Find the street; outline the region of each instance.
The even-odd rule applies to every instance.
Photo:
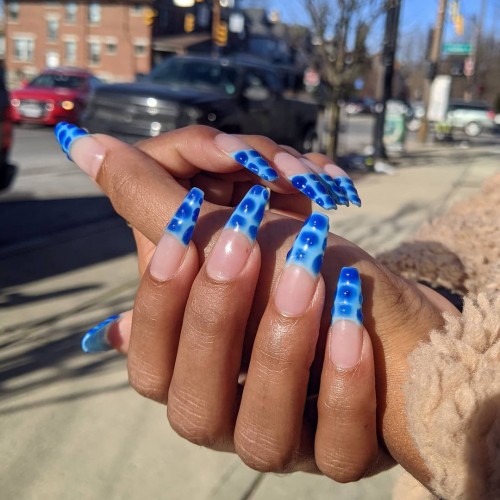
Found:
[[[0,489],[2,498],[19,500],[44,499],[157,499],[202,500],[361,499],[389,499],[398,468],[355,484],[341,485],[316,475],[294,474],[287,477],[263,475],[247,468],[235,455],[212,452],[183,441],[169,429],[164,408],[138,396],[128,387],[125,359],[114,353],[92,356],[81,354],[79,343],[83,332],[109,315],[131,308],[137,282],[137,271],[130,229],[114,212],[108,201],[80,170],[63,156],[49,128],[17,127],[11,160],[19,166],[19,175],[10,191],[0,194],[0,394]],[[413,233],[421,223],[443,212],[450,204],[478,191],[485,178],[500,170],[498,141],[489,139],[469,148],[450,146],[418,147],[411,142],[407,155],[396,160],[395,176],[368,174],[356,181],[364,207],[341,208],[331,215],[333,231],[374,253],[394,246]],[[358,117],[348,124],[344,139],[357,147],[370,136],[370,118]]]

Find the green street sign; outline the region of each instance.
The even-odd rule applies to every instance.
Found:
[[[464,55],[468,55],[472,53],[472,44],[468,43],[446,43],[442,45],[442,50],[444,54]]]

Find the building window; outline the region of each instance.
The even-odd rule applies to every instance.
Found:
[[[88,43],[88,59],[90,64],[93,65],[99,65],[101,60],[101,47],[100,42],[96,42],[92,41]]]
[[[77,4],[74,2],[68,2],[65,6],[65,11],[64,18],[66,23],[68,23],[72,24],[76,23],[77,11]]]
[[[105,49],[107,54],[110,55],[115,55],[117,52],[117,43],[114,41],[107,41],[105,44]]]
[[[8,6],[8,17],[10,21],[16,21],[19,19],[20,11],[20,6],[19,2],[15,1],[12,1],[7,4]]]
[[[91,2],[88,7],[88,20],[90,24],[96,24],[100,23],[101,19],[101,7],[99,3],[97,2]]]
[[[134,52],[135,56],[142,56],[146,54],[147,52],[147,46],[145,42],[140,41],[136,41],[135,43],[134,41]]]
[[[131,7],[130,9],[131,11],[131,15],[136,16],[142,16],[144,13],[144,6],[138,3],[134,3]]]
[[[19,38],[14,38],[13,51],[14,60],[20,62],[32,62],[34,53],[34,41],[32,38],[18,37]]]
[[[64,56],[65,64],[72,65],[76,65],[77,57],[77,42],[73,40],[66,40],[64,43]]]
[[[59,21],[56,19],[48,19],[47,22],[47,39],[52,42],[53,42],[57,41],[58,37],[59,25]]]

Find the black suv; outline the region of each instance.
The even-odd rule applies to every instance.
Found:
[[[90,131],[110,134],[129,142],[158,135],[163,132],[193,124],[209,125],[229,133],[261,134],[304,151],[310,150],[315,130],[318,106],[313,100],[299,99],[290,87],[297,78],[290,78],[294,71],[236,57],[228,58],[197,56],[175,56],[165,60],[147,76],[135,83],[114,84],[99,86],[90,98],[81,124]]]

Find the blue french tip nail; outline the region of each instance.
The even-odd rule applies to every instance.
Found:
[[[339,187],[335,181],[330,175],[325,173],[318,174],[323,182],[328,186],[333,199],[339,205],[347,205],[348,201],[343,190]]]
[[[362,296],[361,281],[359,273],[357,269],[352,267],[343,267],[339,276],[334,304],[332,308],[332,323],[341,320],[349,320],[360,325],[363,323],[362,307]]]
[[[307,270],[315,278],[319,273],[321,268],[329,230],[329,220],[326,215],[315,212],[313,212],[304,223],[302,228],[296,238],[291,250],[288,252],[286,261],[287,265],[295,265],[300,266]]]
[[[112,349],[107,337],[108,335],[109,328],[121,315],[113,315],[100,323],[88,331],[84,336],[81,342],[81,347],[84,352],[89,353],[97,353],[107,351]]]
[[[54,130],[55,135],[57,140],[60,145],[62,150],[67,156],[70,159],[69,151],[72,144],[75,140],[81,137],[88,135],[88,132],[84,130],[73,124],[65,122],[59,122],[56,126]]]
[[[253,243],[256,238],[258,230],[264,216],[266,205],[270,196],[267,189],[260,185],[256,185],[251,188],[235,209],[225,226],[225,229],[230,229],[243,234]]]
[[[322,208],[327,209],[331,209],[336,208],[336,204],[333,199],[328,193],[327,189],[323,184],[319,176],[314,173],[305,173],[301,174],[295,175],[288,178],[294,187],[300,191]]]
[[[352,180],[348,177],[344,176],[339,176],[334,179],[337,184],[344,192],[350,202],[359,207],[361,206],[361,200],[354,185]]]
[[[231,156],[233,159],[253,173],[257,175],[261,178],[266,181],[272,182],[278,179],[278,174],[262,156],[262,155],[255,150],[251,149],[245,149],[247,150],[242,150],[232,153]]]
[[[166,227],[164,232],[167,232],[179,240],[183,244],[187,246],[192,237],[193,231],[199,215],[201,206],[204,198],[204,192],[197,188],[192,188],[188,193],[181,204],[173,217]]]

